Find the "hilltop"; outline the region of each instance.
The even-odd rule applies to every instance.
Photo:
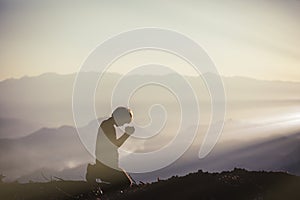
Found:
[[[7,200],[14,199],[31,199],[29,200],[42,199],[46,200],[54,199],[58,200],[63,199],[77,199],[81,200],[86,199],[108,199],[112,200],[117,199],[127,199],[131,200],[140,199],[226,199],[288,199],[300,199],[300,177],[295,176],[282,172],[251,172],[241,169],[236,169],[229,172],[211,173],[200,171],[181,177],[175,176],[166,180],[158,180],[152,183],[140,183],[136,186],[123,191],[117,191],[101,194],[99,190],[93,189],[85,181],[53,181],[46,183],[29,183],[25,184],[13,183],[2,183],[0,187],[0,197]]]

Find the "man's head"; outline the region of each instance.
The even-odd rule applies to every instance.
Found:
[[[115,122],[117,126],[122,126],[127,123],[130,123],[132,120],[133,115],[131,110],[125,107],[120,107],[116,108],[112,114],[112,118],[113,117]]]

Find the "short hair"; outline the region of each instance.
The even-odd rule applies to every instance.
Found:
[[[133,113],[132,112],[129,108],[123,107],[119,107],[117,108],[113,111],[112,116],[117,124],[131,123],[129,122],[131,121],[133,117]]]

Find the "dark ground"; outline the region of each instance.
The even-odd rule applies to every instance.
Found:
[[[142,184],[125,190],[121,193],[120,191],[108,192],[104,191],[104,195],[96,188],[93,189],[90,185],[83,181],[54,181],[46,183],[29,183],[25,184],[13,183],[0,183],[0,200],[42,200],[66,200],[77,199],[81,200],[86,199],[108,199],[112,200],[117,199],[128,199],[132,200],[139,199],[153,200],[164,199],[204,199],[208,200],[219,199],[231,200],[236,199],[268,199],[275,200],[279,199],[300,200],[300,177],[295,176],[280,172],[250,172],[240,169],[236,169],[230,172],[214,173],[207,173],[200,171],[181,177],[173,177],[167,180],[160,180],[151,184]]]

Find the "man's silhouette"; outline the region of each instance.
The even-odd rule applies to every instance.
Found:
[[[96,179],[100,179],[101,181],[106,183],[113,188],[123,188],[131,185],[132,181],[128,174],[123,170],[119,166],[118,160],[119,160],[118,148],[127,140],[134,131],[134,127],[126,127],[125,132],[121,137],[117,139],[115,126],[122,126],[126,124],[131,122],[133,116],[131,110],[127,108],[123,107],[118,107],[112,114],[110,118],[102,122],[99,128],[98,133],[96,145],[96,165],[88,165],[87,171],[86,178],[88,182],[96,182]]]

